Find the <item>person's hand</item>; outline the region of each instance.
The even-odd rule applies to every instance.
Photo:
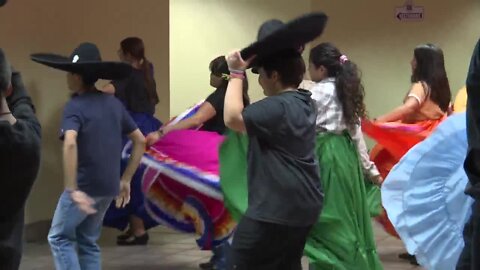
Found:
[[[71,192],[71,198],[75,204],[79,207],[80,210],[88,215],[96,213],[97,211],[94,207],[95,201],[89,196],[85,193],[81,191],[77,190],[75,190]]]
[[[156,131],[149,133],[146,137],[146,143],[147,147],[149,147],[154,144],[159,140],[160,140],[161,136],[160,131]]]
[[[120,192],[115,201],[116,201],[116,207],[119,208],[123,208],[129,203],[130,199],[130,194],[131,188],[130,183],[131,181],[127,179],[122,178],[122,179],[120,182]]]
[[[226,61],[230,70],[243,71],[245,71],[249,66],[255,57],[256,56],[253,56],[246,60],[246,61],[242,59],[240,52],[240,51],[237,50],[228,54],[226,57]]]
[[[382,176],[380,175],[378,175],[376,176],[371,179],[372,183],[374,183],[376,185],[381,186],[384,180]]]
[[[146,139],[146,143],[147,147],[149,147],[154,144],[164,136],[170,132],[171,131],[170,126],[162,126],[158,131],[152,132],[147,135]]]

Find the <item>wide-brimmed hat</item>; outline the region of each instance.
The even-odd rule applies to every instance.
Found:
[[[262,24],[258,32],[257,41],[253,43],[249,46],[241,50],[241,55],[244,60],[248,59],[252,56],[256,55],[255,59],[249,67],[257,67],[262,58],[270,56],[282,51],[291,49],[296,50],[313,40],[322,34],[327,22],[328,18],[324,13],[319,12],[317,13],[310,13],[297,18],[285,24],[279,20],[269,20]]]
[[[102,62],[99,50],[95,44],[91,43],[82,43],[75,49],[69,57],[59,55],[50,53],[39,53],[31,55],[31,59],[36,62],[53,68],[77,74],[93,76],[99,79],[112,80],[121,79],[128,76],[131,72],[132,68],[130,64],[119,62]]]

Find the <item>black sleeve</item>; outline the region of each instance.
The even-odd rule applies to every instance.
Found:
[[[277,130],[280,122],[283,121],[284,113],[285,111],[283,103],[279,99],[274,97],[270,97],[254,103],[245,108],[242,114],[243,118],[246,128],[247,134],[251,136],[255,136],[265,138],[271,137],[273,133]]]
[[[474,50],[471,60],[467,77],[466,86],[467,84],[467,92],[469,99],[471,95],[473,98],[474,96],[474,101],[480,103],[480,99],[476,97],[480,97],[480,92],[479,88],[480,84],[480,40],[479,40]],[[479,107],[475,107],[477,112]]]
[[[3,173],[1,178],[2,188],[5,192],[2,195],[3,202],[0,206],[0,222],[10,218],[23,208],[26,200],[39,171],[41,144],[41,130],[39,122],[35,115],[34,107],[31,100],[26,91],[19,72],[13,72],[12,77],[13,94],[6,99],[9,107],[17,121],[15,124],[3,123],[0,124],[0,169]]]
[[[34,134],[40,138],[41,134],[41,127],[39,122],[35,114],[35,109],[31,99],[28,95],[19,72],[14,71],[12,74],[12,82],[13,92],[11,96],[7,98],[7,102],[10,109],[13,115],[18,121],[25,122]]]
[[[128,85],[129,81],[129,77],[125,78],[124,79],[111,81],[111,84],[114,86],[115,90],[115,96],[120,99],[120,100],[125,101],[127,100],[127,96],[126,89]]]
[[[480,74],[480,39],[475,48],[472,56],[466,81],[467,95],[467,125],[470,130],[469,136],[473,135],[472,132],[473,132],[478,136],[480,136]],[[471,148],[473,146],[480,150],[480,142],[475,141],[475,145],[470,145]],[[470,139],[469,140],[470,143],[474,142],[474,140]],[[478,137],[475,139],[479,139]]]
[[[225,97],[226,91],[219,89],[216,90],[216,91],[211,94],[207,97],[206,102],[210,103],[213,106],[217,113],[223,111]]]
[[[121,106],[122,112],[122,130],[123,134],[128,135],[135,131],[137,129],[138,129],[137,125],[133,119],[127,111],[123,106]]]
[[[468,145],[469,147],[464,166],[465,171],[469,179],[471,185],[466,188],[466,193],[475,197],[480,197],[480,118],[480,93],[480,39],[475,48],[472,56],[466,81],[467,93],[467,113],[466,117],[467,121],[467,127]]]

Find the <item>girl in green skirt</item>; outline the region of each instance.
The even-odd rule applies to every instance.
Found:
[[[317,133],[316,151],[319,161],[322,187],[325,193],[324,202],[324,207],[317,223],[312,230],[305,249],[305,254],[309,257],[312,268],[326,270],[332,269],[339,270],[372,270],[383,269],[376,250],[368,201],[367,190],[371,189],[371,182],[380,184],[382,180],[374,165],[368,161],[368,156],[360,127],[360,119],[365,116],[364,91],[356,65],[330,43],[323,43],[310,50],[309,67],[309,72],[312,79],[316,84],[312,89],[312,98],[316,101],[318,112],[316,125]]]

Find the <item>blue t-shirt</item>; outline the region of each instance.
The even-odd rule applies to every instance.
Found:
[[[65,106],[61,128],[61,138],[63,139],[65,131],[74,130],[78,133],[77,139],[78,157],[77,182],[78,188],[89,195],[97,197],[110,196],[115,196],[119,194],[120,168],[122,145],[122,136],[130,133],[136,130],[137,126],[120,101],[112,95],[106,94],[99,91],[95,91],[74,96]]]

